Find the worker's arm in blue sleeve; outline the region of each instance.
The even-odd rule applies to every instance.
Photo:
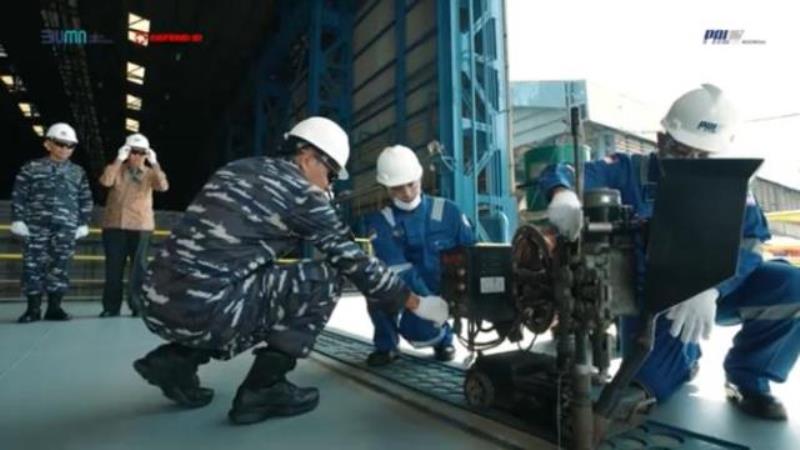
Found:
[[[25,221],[25,212],[29,199],[31,183],[26,164],[17,175],[13,186],[12,195],[11,221]]]
[[[720,293],[720,297],[724,297],[739,287],[748,276],[762,263],[763,259],[756,247],[758,243],[768,240],[771,236],[768,227],[767,221],[752,195],[748,194],[748,203],[746,207],[743,228],[742,238],[740,246],[736,274],[732,277],[719,284],[716,288]]]
[[[372,243],[375,256],[386,264],[390,270],[397,274],[412,291],[419,296],[425,296],[432,295],[432,293],[418,272],[416,267],[405,258],[403,250],[393,237],[391,228],[382,216],[375,214],[367,219],[366,224],[368,232],[374,236]]]
[[[584,163],[584,177],[586,189],[602,188],[603,187],[621,189],[627,178],[627,170],[631,163],[630,158],[625,155],[615,155],[596,161],[591,161]],[[539,176],[539,187],[549,200],[555,187],[562,187],[570,189],[574,189],[575,170],[571,165],[560,163],[547,166]]]
[[[472,246],[476,241],[473,228],[465,214],[464,214],[453,204],[451,204],[453,209],[452,216],[452,225],[455,232],[457,246]]]

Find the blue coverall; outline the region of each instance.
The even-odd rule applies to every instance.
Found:
[[[716,286],[720,293],[716,321],[720,325],[743,324],[735,337],[724,363],[727,379],[742,390],[769,394],[769,381],[784,382],[795,363],[800,349],[800,270],[781,261],[763,261],[758,251],[758,244],[771,238],[765,217],[752,194],[748,194],[742,240],[736,275]],[[632,206],[640,218],[651,218],[659,172],[658,156],[654,153],[648,156],[616,154],[602,160],[587,162],[585,166],[585,185],[587,189],[606,187],[620,190],[623,204]],[[665,399],[687,381],[701,354],[699,345],[685,343],[669,334],[670,322],[663,313],[658,319],[654,349],[635,378],[660,400]],[[571,187],[574,174],[572,167],[560,164],[550,166],[541,173],[540,186],[547,193],[557,186]],[[626,318],[623,324],[623,339],[627,342],[634,338],[640,323],[636,318]],[[637,279],[641,284],[644,274],[644,249],[638,248]]]
[[[455,204],[447,199],[422,195],[420,206],[411,211],[404,211],[393,206],[388,206],[366,217],[365,222],[369,234],[374,236],[372,243],[376,256],[384,262],[419,296],[436,295],[440,294],[440,252],[459,246],[469,246],[475,242],[471,225]],[[431,322],[420,318],[412,313],[403,313],[399,317],[370,306],[368,310],[374,326],[374,345],[378,351],[386,352],[396,349],[398,342],[398,332],[415,347],[433,346],[437,348],[452,345],[453,333],[448,323],[439,328]]]

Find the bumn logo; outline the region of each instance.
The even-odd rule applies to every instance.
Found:
[[[53,44],[58,45],[87,45],[87,35],[86,31],[79,29],[58,30],[54,29],[45,29],[41,31],[41,43],[47,45]]]
[[[114,42],[99,33],[89,33],[85,30],[81,29],[42,29],[40,33],[41,41],[42,45],[60,45],[64,46],[71,45],[83,46],[89,44],[110,44]]]

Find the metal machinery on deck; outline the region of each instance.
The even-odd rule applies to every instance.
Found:
[[[761,162],[757,160],[663,160],[652,219],[642,221],[621,199],[619,191],[606,189],[588,190],[583,194],[584,230],[577,242],[567,242],[545,227],[525,223],[517,229],[511,245],[495,245],[460,248],[443,254],[443,296],[451,305],[457,331],[466,348],[479,353],[465,379],[464,390],[468,402],[476,407],[504,409],[527,422],[532,432],[573,449],[595,448],[603,439],[637,424],[652,402],[641,391],[627,388],[652,348],[656,316],[668,308],[733,275],[735,271],[748,179]],[[613,345],[608,330],[620,317],[637,314],[644,324],[612,380],[607,380]],[[538,335],[552,330],[555,346],[554,355],[523,350],[490,354],[483,353],[505,341],[522,342],[524,329]],[[488,332],[496,333],[496,337],[479,341]]]

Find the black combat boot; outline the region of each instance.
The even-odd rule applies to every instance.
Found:
[[[229,419],[236,424],[250,424],[263,421],[271,417],[299,415],[311,411],[317,406],[319,399],[319,391],[315,388],[300,388],[285,379],[285,374],[293,369],[296,364],[295,358],[275,350],[261,348],[255,350],[256,358],[247,376],[238,389],[234,399],[232,408],[229,412]]]
[[[149,383],[160,388],[165,396],[182,406],[190,408],[196,408],[206,406],[212,401],[214,393],[212,389],[201,387],[197,373],[199,365],[209,362],[210,358],[205,351],[191,348],[175,343],[170,343],[159,347],[133,363],[134,369]]]
[[[44,320],[57,321],[63,321],[70,320],[71,316],[62,309],[61,302],[64,294],[58,293],[48,293],[48,306],[44,316]]]
[[[42,297],[40,293],[35,295],[29,295],[27,298],[27,308],[23,315],[18,318],[18,323],[28,323],[41,320],[41,305]]]

